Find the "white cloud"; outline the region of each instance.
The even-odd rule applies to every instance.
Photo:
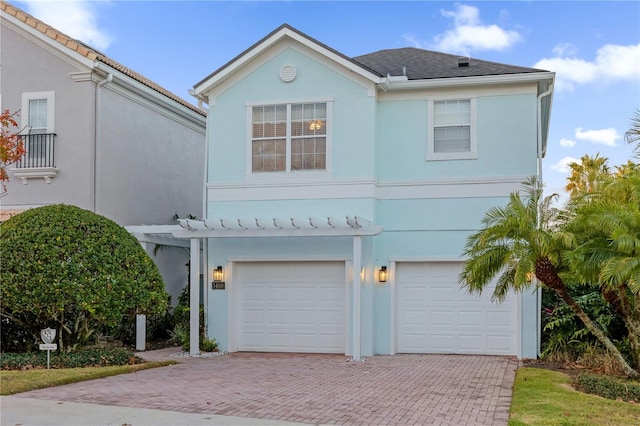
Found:
[[[22,2],[27,4],[26,9],[29,13],[60,31],[93,47],[99,50],[106,50],[112,42],[112,38],[106,30],[98,27],[97,19],[98,13],[96,8],[99,2],[84,0],[65,1],[45,0],[25,0]]]
[[[584,130],[584,132],[582,128],[576,128],[575,133],[575,137],[580,140],[588,141],[596,144],[600,144],[608,146],[613,147],[617,146],[616,140],[623,138],[622,137],[615,128],[611,128],[596,130]]]
[[[576,84],[585,84],[597,81],[605,83],[618,80],[640,80],[640,44],[624,46],[620,45],[605,45],[599,48],[593,61],[589,61],[576,56],[578,48],[568,43],[555,46],[553,52],[556,56],[552,58],[545,58],[537,62],[533,67],[554,71],[556,75],[556,90],[573,90]]]
[[[579,163],[580,161],[581,160],[571,157],[568,156],[563,158],[557,162],[551,165],[550,168],[555,171],[564,174],[568,174],[570,171],[569,164],[574,163],[574,162]]]
[[[559,57],[566,56],[576,56],[578,52],[578,50],[576,46],[570,43],[563,43],[556,45],[552,50],[552,51],[555,55]]]
[[[442,34],[435,37],[435,44],[434,48],[446,52],[469,55],[471,50],[502,50],[511,46],[522,39],[518,32],[505,30],[497,25],[483,25],[479,16],[479,11],[477,7],[457,4],[455,11],[441,10],[442,15],[449,18],[453,18],[454,23],[454,27]]]
[[[576,145],[576,141],[568,139],[562,138],[559,142],[560,146],[563,147],[572,147]]]

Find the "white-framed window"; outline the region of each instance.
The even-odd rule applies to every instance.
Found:
[[[26,150],[25,161],[22,162],[23,166],[28,168],[37,167],[47,167],[51,166],[53,160],[53,156],[55,96],[55,92],[51,91],[45,92],[28,92],[22,94],[21,125],[24,144]]]
[[[27,92],[22,94],[21,127],[25,129],[23,133],[33,134],[50,133],[54,133],[55,92],[51,91],[45,92]]]
[[[323,101],[313,101],[311,102],[297,102],[258,104],[248,105],[247,112],[248,116],[250,145],[248,151],[248,173],[253,174],[271,174],[280,175],[288,173],[304,172],[310,175],[324,173],[328,170],[329,147],[330,145],[328,128],[331,116],[331,102]]]
[[[427,160],[440,160],[473,159],[477,158],[477,133],[476,112],[477,98],[467,98],[463,99],[428,100],[428,117]]]

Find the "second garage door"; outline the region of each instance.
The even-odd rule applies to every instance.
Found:
[[[294,352],[319,353],[345,353],[345,262],[252,262],[238,264],[235,270],[235,281],[238,286],[236,309],[237,315],[237,339],[239,351]]]
[[[486,289],[481,296],[468,294],[459,286],[458,277],[462,267],[461,262],[418,262],[414,263],[397,263],[396,270],[397,304],[396,309],[397,331],[397,353],[437,353],[517,355],[517,309],[516,296],[510,293],[503,303],[497,304],[491,301],[492,287]]]

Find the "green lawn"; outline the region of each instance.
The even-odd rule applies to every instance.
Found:
[[[610,400],[593,395],[584,394],[573,389],[570,385],[571,380],[567,375],[557,372],[543,369],[531,368],[520,368],[517,372],[513,395],[509,426],[526,425],[640,425],[640,405],[631,403]]]
[[[9,395],[26,391],[72,383],[139,371],[152,368],[175,364],[175,361],[164,361],[162,362],[151,362],[140,364],[118,366],[59,369],[5,370],[0,371],[0,395]]]

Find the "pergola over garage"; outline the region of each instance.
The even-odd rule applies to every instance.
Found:
[[[190,258],[190,352],[193,356],[199,352],[199,298],[200,254],[201,240],[213,238],[262,238],[277,237],[282,238],[311,237],[352,237],[352,271],[360,271],[362,267],[362,242],[361,237],[377,235],[382,232],[382,227],[373,225],[369,220],[356,216],[346,216],[341,218],[327,217],[253,218],[221,218],[200,220],[188,219],[180,219],[178,225],[127,226],[127,228],[143,244],[147,243],[184,246],[189,239]],[[352,324],[351,353],[354,360],[361,360],[360,338],[360,299],[361,277],[360,273],[352,273],[352,293],[350,310]]]

